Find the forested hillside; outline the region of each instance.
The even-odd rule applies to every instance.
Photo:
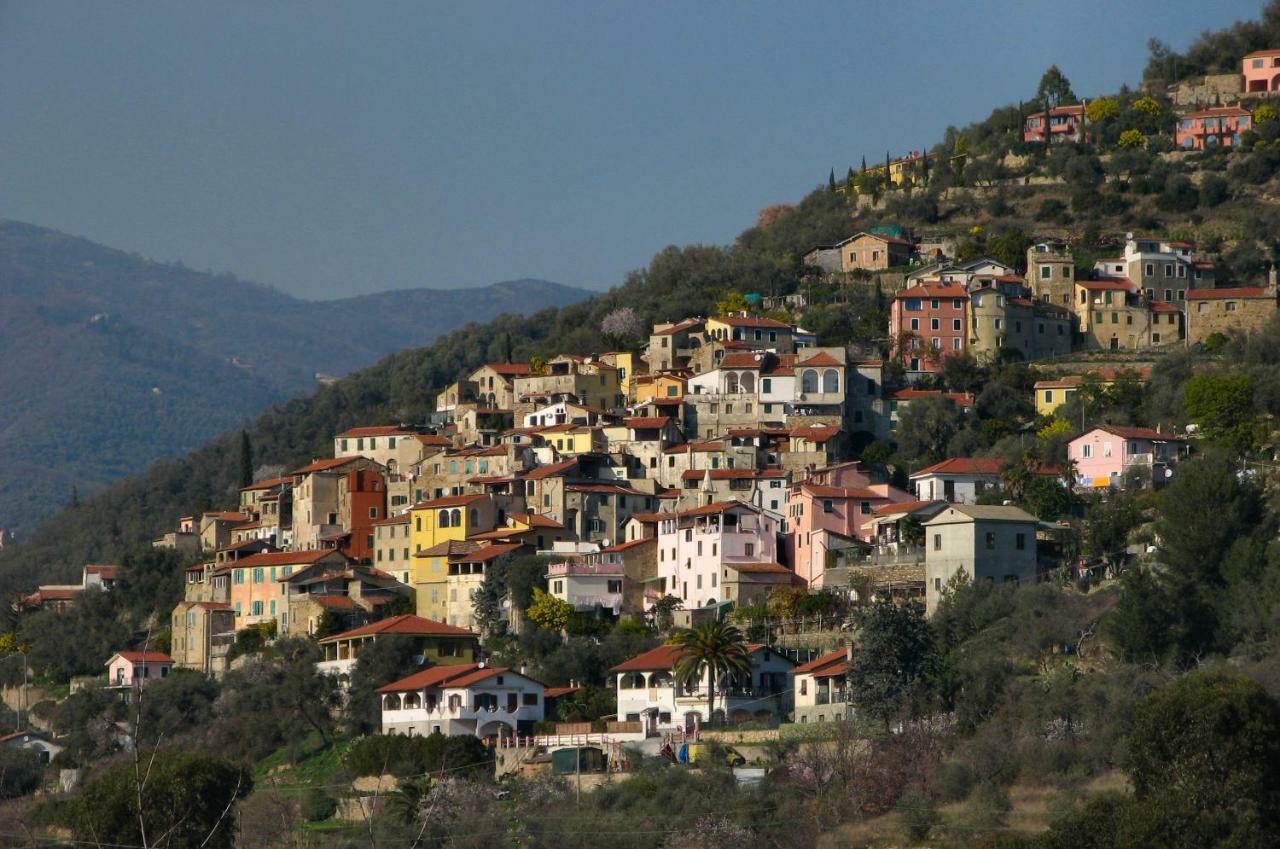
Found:
[[[154,262],[53,231],[16,222],[0,222],[0,467],[0,526],[26,534],[55,510],[159,459],[189,450],[269,404],[313,389],[317,374],[343,375],[392,351],[424,343],[471,320],[485,320],[505,311],[519,312],[581,300],[588,292],[541,281],[521,279],[476,290],[405,290],[324,302],[309,302],[227,275],[214,275]]]

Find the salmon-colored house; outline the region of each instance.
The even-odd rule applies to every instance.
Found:
[[[1202,110],[1180,115],[1176,130],[1176,146],[1182,149],[1199,150],[1216,147],[1234,147],[1240,144],[1240,134],[1252,128],[1252,114],[1241,106],[1228,106]]]
[[[890,335],[897,343],[902,364],[911,372],[939,372],[942,358],[965,350],[969,305],[969,295],[965,288],[956,284],[935,283],[920,284],[897,293],[891,306]]]
[[[1248,93],[1280,91],[1280,49],[1269,49],[1254,52],[1245,56],[1242,61],[1242,90]]]

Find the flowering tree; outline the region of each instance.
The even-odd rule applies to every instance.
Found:
[[[616,347],[621,347],[642,337],[644,333],[644,325],[635,310],[630,307],[624,307],[612,311],[603,318],[600,327],[601,334]]]

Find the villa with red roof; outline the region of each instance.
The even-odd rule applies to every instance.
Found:
[[[140,689],[157,680],[167,677],[174,665],[173,659],[166,653],[151,650],[141,651],[129,651],[116,652],[106,661],[108,686],[114,688]]]
[[[1252,116],[1250,111],[1238,105],[1233,105],[1183,113],[1178,116],[1175,134],[1177,147],[1186,150],[1202,150],[1215,147],[1234,147],[1240,145],[1240,134],[1252,128]]]
[[[975,504],[980,496],[989,490],[1001,488],[1000,474],[1005,462],[998,458],[951,458],[911,473],[910,482],[919,500],[943,500],[950,503]]]
[[[850,665],[851,648],[841,648],[822,655],[796,667],[794,671],[795,688],[793,721],[802,724],[842,720],[849,717],[850,709],[847,698],[846,681]]]
[[[1077,104],[1062,105],[1028,115],[1024,121],[1023,140],[1027,143],[1051,143],[1060,142],[1087,143],[1090,139],[1090,134],[1087,128],[1086,105],[1083,101]]]
[[[466,663],[458,665],[434,666],[378,688],[377,692],[381,701],[381,730],[383,734],[401,734],[409,736],[425,736],[435,733],[450,736],[470,735],[490,740],[532,733],[534,725],[545,718],[545,685],[524,674],[506,667],[490,667],[483,663]]]
[[[713,716],[709,717],[708,674],[685,685],[675,682],[675,669],[682,649],[668,644],[646,651],[610,669],[616,680],[618,721],[642,722],[647,733],[679,730],[692,731],[710,719],[720,722],[770,721],[787,716],[793,706],[793,678],[795,663],[765,644],[748,645],[750,675],[722,674],[716,682]]]

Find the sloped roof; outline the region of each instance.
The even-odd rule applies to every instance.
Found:
[[[505,667],[488,667],[479,663],[432,667],[378,688],[376,692],[380,693],[403,692],[436,687],[447,688],[463,688],[498,675],[516,675],[532,682],[539,683],[534,679]]]
[[[936,516],[925,521],[924,525],[943,524],[950,524],[955,520],[949,514],[953,512],[974,520],[1020,522],[1040,524],[1040,519],[1015,506],[1007,505],[983,505],[949,504],[946,509]]]
[[[142,662],[151,663],[167,663],[172,664],[174,661],[169,655],[162,652],[147,650],[149,651],[120,651],[115,653],[104,665],[109,665],[111,661],[116,657],[129,661],[131,663],[138,663]]]
[[[480,501],[486,500],[490,497],[485,494],[471,494],[467,495],[448,496],[416,503],[412,509],[432,509],[465,506]]]
[[[998,458],[950,458],[914,472],[909,477],[914,478],[931,474],[966,474],[999,475],[1004,465],[1003,461]]]
[[[1086,436],[1094,430],[1100,430],[1111,434],[1123,439],[1139,439],[1157,442],[1180,442],[1185,440],[1180,436],[1166,433],[1150,428],[1118,426],[1114,425],[1098,425],[1076,438],[1077,440]]]
[[[300,565],[313,564],[320,560],[330,556],[337,556],[346,561],[346,556],[333,549],[310,549],[312,550],[266,552],[255,554],[224,564],[220,564],[220,569],[231,568],[264,567],[288,565]]]
[[[847,651],[843,649],[838,649],[820,656],[796,667],[794,671],[795,675],[808,674],[813,674],[817,677],[826,677],[831,675],[840,674],[847,670]],[[844,667],[839,669],[835,667]]]
[[[1185,292],[1186,299],[1193,300],[1221,299],[1236,298],[1275,298],[1275,294],[1269,294],[1265,287],[1234,287],[1236,288],[1190,289]]]
[[[322,638],[317,642],[324,643],[351,638],[384,634],[393,634],[417,636],[438,636],[479,637],[474,632],[441,622],[410,614],[406,614],[377,621],[342,633]]]
[[[350,438],[391,435],[413,435],[414,431],[397,426],[363,426],[349,429],[341,433],[337,434],[337,438]]]
[[[615,672],[665,670],[672,669],[682,653],[682,648],[676,645],[664,644],[637,655],[613,667],[608,671]],[[769,648],[767,645],[756,643],[746,645],[749,654]],[[790,661],[783,655],[779,653],[779,657]]]
[[[964,287],[957,284],[921,283],[910,288],[899,291],[895,296],[896,299],[917,298],[967,298],[969,293]]]

